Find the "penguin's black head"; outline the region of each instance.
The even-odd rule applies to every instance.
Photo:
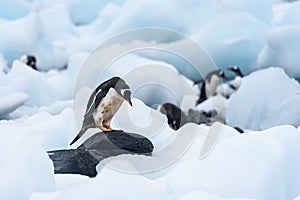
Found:
[[[36,65],[36,60],[35,56],[31,55],[23,55],[22,57],[21,55],[20,61],[36,70],[37,70]]]
[[[229,71],[233,71],[236,75],[243,77],[243,75],[239,67],[236,66],[227,68]]]
[[[221,78],[222,77],[225,81],[226,80],[228,79],[225,74],[222,70],[219,70],[219,74]]]
[[[123,79],[119,78],[120,77],[115,77],[116,84],[115,82],[114,88],[120,96],[122,96],[132,107],[131,96],[131,92],[130,88]]]
[[[26,64],[32,67],[32,68],[36,70],[37,69],[36,66],[36,60],[35,56],[29,55],[27,55],[28,60]]]

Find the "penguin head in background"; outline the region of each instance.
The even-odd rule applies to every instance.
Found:
[[[218,70],[219,74],[219,76],[225,80],[227,80],[228,79],[224,72],[222,70]]]
[[[20,58],[20,61],[27,65],[31,67],[35,70],[37,70],[36,63],[37,61],[35,56],[31,55],[24,54],[26,55],[22,55]]]
[[[116,81],[116,84],[114,86],[115,91],[125,100],[132,106],[131,95],[132,94],[130,88],[123,79],[119,78],[120,77],[115,77]]]
[[[243,77],[243,75],[239,67],[235,66],[233,67],[226,68],[228,69],[228,70],[233,72],[238,76]]]

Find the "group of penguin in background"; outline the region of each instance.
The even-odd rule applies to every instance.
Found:
[[[235,73],[235,78],[231,81],[227,83],[224,83],[220,85],[221,79],[228,80],[227,76],[225,74],[222,70],[216,70],[211,72],[203,79],[194,82],[194,85],[202,83],[199,97],[196,103],[196,107],[198,105],[209,98],[209,97],[214,96],[218,94],[220,94],[226,98],[229,98],[235,91],[239,89],[240,86],[242,81],[243,75],[240,69],[236,66],[228,68],[226,68],[230,71],[231,71]]]
[[[195,85],[201,84],[199,97],[196,101],[195,107],[197,106],[205,101],[210,98],[217,95],[221,95],[227,99],[235,92],[238,90],[242,82],[243,74],[240,69],[236,66],[228,68],[226,68],[230,71],[234,72],[235,76],[234,79],[225,83],[221,84],[221,79],[228,80],[227,76],[225,74],[222,70],[216,70],[211,72],[207,74],[205,78],[194,82],[194,86]],[[214,117],[218,115],[217,110],[212,110],[208,112],[204,111],[199,112],[198,110],[194,109],[189,109],[188,113],[184,113],[180,108],[175,105],[171,103],[164,103],[157,108],[159,111],[167,116],[169,126],[173,129],[177,130],[186,123],[191,122],[199,124],[203,123],[204,124],[210,124],[219,120],[214,120]],[[243,131],[237,127],[235,128],[242,133]]]
[[[99,128],[102,132],[121,131],[123,130],[115,130],[110,127],[110,122],[114,115],[120,107],[123,101],[126,100],[132,107],[131,98],[131,92],[129,87],[121,77],[113,77],[98,86],[91,95],[87,105],[81,130],[79,132],[70,144],[71,145],[77,141],[89,128]],[[224,72],[220,70],[216,70],[209,73],[203,80],[195,81],[194,85],[201,84],[199,97],[196,102],[195,106],[197,106],[208,99],[217,95],[221,95],[226,98],[229,98],[240,86],[242,81],[243,75],[240,69],[236,66],[227,69],[235,73],[234,79],[226,83],[221,84],[221,79],[228,80]],[[218,115],[217,110],[212,110],[208,112],[202,110],[199,116],[198,110],[190,109],[186,115],[179,107],[171,103],[165,103],[158,106],[157,110],[166,115],[168,120],[169,125],[172,129],[177,130],[186,123],[191,122],[199,124],[203,123],[208,124],[212,123],[211,119]],[[35,70],[37,70],[36,64],[37,60],[35,56],[31,55],[22,55],[19,60]],[[243,133],[243,130],[236,128],[239,132]]]

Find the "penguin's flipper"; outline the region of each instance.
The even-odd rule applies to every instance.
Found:
[[[202,84],[200,93],[199,98],[196,103],[196,107],[198,105],[207,99],[206,94],[206,84],[204,81]]]
[[[95,90],[91,95],[88,102],[85,115],[83,116],[86,117],[92,115],[92,114],[98,106],[103,98],[104,97],[105,97],[108,92],[108,90],[106,89],[98,89],[100,90]]]

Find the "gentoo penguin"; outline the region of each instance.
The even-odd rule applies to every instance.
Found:
[[[200,80],[193,83],[196,84],[202,83],[200,94],[198,99],[196,102],[196,106],[204,101],[211,96],[217,95],[216,94],[216,90],[220,82],[221,77],[222,78],[225,80],[227,80],[227,78],[224,72],[220,70],[216,70],[211,72],[204,78],[206,79],[202,80]]]
[[[218,86],[217,91],[217,93],[222,95],[223,96],[228,99],[232,94],[236,92],[236,91],[240,86],[242,81],[243,75],[240,69],[236,66],[228,68],[226,68],[230,71],[233,71],[235,74],[235,78],[232,80],[226,83],[224,83]]]
[[[236,90],[239,89],[240,86],[242,81],[243,75],[240,69],[236,66],[228,68],[229,71],[233,71],[236,75],[234,79],[235,80],[230,81],[229,85],[232,89]]]
[[[123,100],[126,100],[132,107],[131,96],[131,92],[130,87],[126,84],[124,80],[119,77],[114,77],[101,84],[94,90],[89,99],[84,117],[82,128],[78,134],[75,138],[70,144],[71,145],[77,141],[89,128],[100,128],[104,132],[115,131],[110,126],[111,120],[122,104]]]
[[[20,57],[20,61],[27,65],[31,67],[35,70],[37,70],[36,65],[36,60],[35,56],[31,55],[23,55]]]
[[[187,117],[184,112],[182,112],[180,108],[175,105],[171,103],[165,103],[159,106],[158,106],[157,110],[161,112],[161,113],[166,115],[168,120],[168,123],[171,128],[175,130],[177,130],[186,123],[188,122]]]

